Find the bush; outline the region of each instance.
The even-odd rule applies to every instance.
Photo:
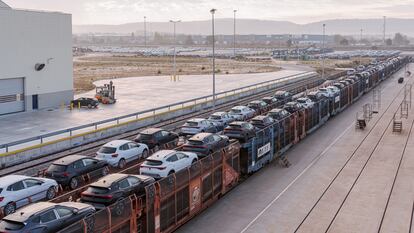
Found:
[[[158,70],[157,73],[160,74],[162,73],[161,70]]]
[[[203,66],[202,65],[201,70],[205,70],[205,67]]]
[[[178,72],[183,72],[183,70],[181,69],[179,69]]]

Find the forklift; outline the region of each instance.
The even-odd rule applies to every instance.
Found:
[[[100,103],[105,104],[113,104],[116,102],[115,95],[115,86],[114,86],[112,81],[111,80],[109,84],[104,84],[104,86],[102,86],[96,87],[96,93],[95,97]]]

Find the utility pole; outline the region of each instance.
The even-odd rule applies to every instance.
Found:
[[[386,16],[383,16],[383,43],[385,47],[386,45],[386,41],[385,37],[386,29]]]
[[[325,77],[325,32],[326,24],[323,24],[323,35],[322,50],[322,79],[326,78]]]
[[[360,29],[360,41],[362,44],[363,33],[363,29]]]
[[[146,28],[146,16],[144,16],[144,46],[147,47],[147,43]]]
[[[172,24],[173,22],[174,34],[174,47],[173,64],[173,78],[175,82],[176,78],[176,43],[177,45],[176,40],[176,23],[178,23],[182,21],[180,20],[175,20],[177,21],[171,20],[170,21]]]
[[[236,58],[236,14],[237,10],[233,10],[234,14],[234,26],[233,41],[233,57]]]
[[[215,110],[216,101],[215,86],[215,75],[216,71],[215,66],[215,38],[214,15],[216,11],[214,8],[210,10],[210,12],[212,16],[212,48],[213,66],[213,110]]]

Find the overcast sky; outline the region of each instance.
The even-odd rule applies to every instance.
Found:
[[[410,18],[414,18],[414,0],[2,0],[12,7],[19,8],[60,11],[73,14],[73,24],[122,24],[122,23],[143,21],[143,17],[146,15],[149,21],[167,21],[171,19],[180,19],[185,21],[196,20],[202,20],[211,18],[209,11],[212,7],[218,9],[216,16],[222,18],[228,18],[233,16],[233,8],[238,10],[237,17],[244,18],[269,19],[274,20],[286,20],[298,23],[304,23],[313,22],[326,19],[349,18],[379,18],[384,15],[388,17]]]

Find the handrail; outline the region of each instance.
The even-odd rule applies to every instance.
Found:
[[[112,122],[116,123],[113,125],[119,125],[120,120],[128,118],[134,117],[138,120],[140,115],[144,115],[150,113],[154,116],[156,112],[163,109],[167,109],[169,111],[174,107],[181,107],[176,110],[186,107],[185,105],[189,103],[194,104],[200,104],[196,101],[204,100],[204,102],[208,102],[210,98],[212,101],[212,95],[204,96],[167,105],[142,111],[137,112],[125,115],[104,120],[69,128],[48,133],[37,136],[19,140],[7,143],[0,144],[0,149],[6,149],[6,153],[9,152],[9,147],[15,146],[23,144],[40,140],[40,144],[43,144],[44,139],[68,133],[72,136],[72,132],[75,131],[93,127],[97,130],[99,125],[106,124]],[[258,83],[222,92],[216,93],[216,98],[222,95],[227,96],[229,93],[234,94],[242,92],[247,89],[249,90],[254,89],[272,84],[280,83],[285,82],[291,80],[294,78],[308,77],[304,75],[316,75],[316,72],[302,72],[297,74],[291,75],[276,79],[265,81]]]

